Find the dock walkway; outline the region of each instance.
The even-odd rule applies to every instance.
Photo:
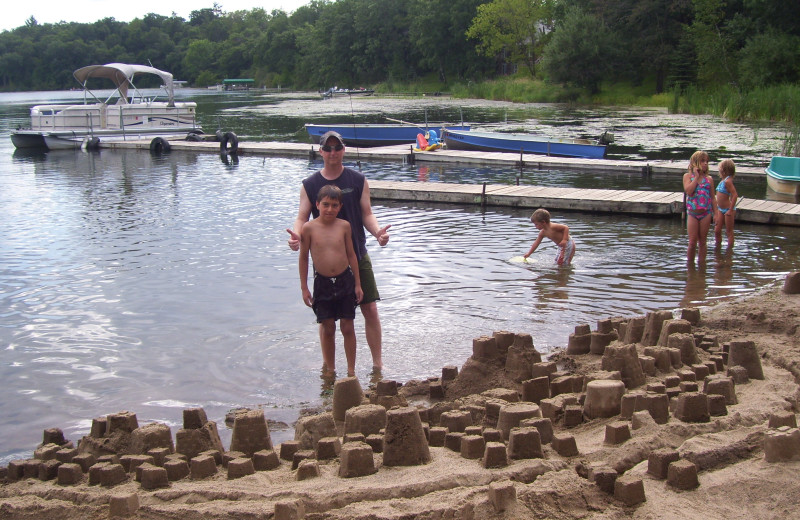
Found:
[[[680,218],[683,211],[683,193],[634,190],[613,190],[524,186],[403,182],[370,180],[371,197],[376,200],[418,201],[526,208],[546,207],[551,210],[578,211],[640,215],[657,215]],[[511,153],[438,150],[434,152],[413,152],[411,146],[399,145],[377,148],[349,148],[348,160],[382,160],[425,163],[441,163],[570,170],[647,175],[683,175],[686,167],[686,162],[645,161],[602,159],[582,159]],[[738,206],[736,220],[742,222],[794,226],[800,226],[800,204],[763,200],[743,199]],[[319,146],[305,143],[271,142],[244,142],[239,142],[239,155],[271,155],[316,158]],[[172,149],[208,153],[219,153],[219,144],[215,142],[195,142],[176,140],[170,142]],[[130,140],[122,142],[100,142],[101,148],[120,148],[149,150],[150,140]],[[737,176],[765,176],[763,169],[752,167],[737,167]]]
[[[566,188],[486,184],[475,185],[424,182],[426,183],[370,180],[370,192],[372,200],[417,201],[534,209],[542,207],[552,210],[574,211],[651,216],[656,215],[679,218],[683,212],[683,192],[676,192]],[[737,210],[736,221],[741,222],[794,226],[800,226],[800,204],[758,200],[743,199]]]
[[[479,166],[496,166],[518,168],[530,168],[544,170],[556,169],[642,175],[681,175],[685,172],[688,161],[649,161],[614,159],[586,159],[500,152],[489,152],[440,149],[432,152],[415,152],[410,144],[380,147],[350,147],[347,151],[348,161],[365,160],[377,160],[410,163],[432,163]],[[318,157],[320,146],[307,143],[239,141],[238,150],[239,155],[273,155],[312,158]],[[219,153],[219,142],[194,142],[182,140],[170,140],[171,149],[207,153]],[[120,148],[149,150],[150,140],[101,141],[100,148]],[[737,166],[737,177],[751,176],[765,178],[764,168]]]

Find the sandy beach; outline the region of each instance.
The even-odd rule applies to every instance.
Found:
[[[38,474],[49,480],[18,474],[32,465],[11,464],[0,473],[0,518],[72,520],[109,517],[112,511],[131,518],[230,519],[306,518],[311,519],[552,519],[621,518],[747,519],[790,518],[800,510],[800,452],[787,459],[768,463],[764,448],[776,418],[796,418],[800,405],[800,295],[784,294],[781,284],[742,298],[700,310],[700,321],[692,326],[692,334],[712,340],[714,347],[693,349],[701,364],[711,361],[731,342],[754,342],[764,377],[735,384],[735,404],[727,404],[725,415],[710,416],[706,422],[687,422],[676,418],[676,396],[668,417],[660,423],[646,409],[627,417],[581,418],[572,426],[563,411],[584,399],[581,392],[567,392],[548,398],[547,407],[566,402],[552,420],[553,432],[560,438],[574,437],[577,454],[562,455],[551,443],[541,442],[541,457],[511,458],[502,467],[486,468],[482,458],[467,458],[446,446],[429,446],[429,462],[410,466],[384,464],[384,453],[373,453],[374,473],[348,478],[339,476],[343,462],[339,456],[304,465],[302,481],[291,461],[281,459],[278,467],[232,479],[231,463],[205,478],[185,477],[148,490],[129,473],[116,485],[91,485],[87,474],[74,483],[60,483],[52,463]],[[431,420],[430,429],[445,410],[466,410],[484,433],[497,428],[487,411],[499,397],[523,396],[520,378],[503,363],[472,356],[459,369],[457,378],[444,384],[444,398],[429,397],[439,372],[426,381],[402,381],[397,396],[382,402],[386,408],[405,402],[420,408],[420,418]],[[686,488],[654,475],[648,458],[658,450],[675,450],[682,461],[694,465],[699,485]],[[564,349],[550,357],[556,361],[558,372],[587,382],[603,371],[603,356],[594,354],[567,355]],[[131,454],[137,442],[97,439],[70,439],[78,453],[126,448]],[[642,487],[644,500],[604,489],[599,475],[611,467],[616,481]],[[663,384],[680,370],[676,368],[645,373],[645,382],[626,392],[663,391]],[[624,429],[626,424],[631,438],[617,443],[607,442],[607,426]],[[308,422],[296,430],[298,443],[309,438]],[[643,357],[645,345],[636,343],[636,352]],[[367,397],[376,402],[375,390],[366,389]],[[343,434],[343,424],[337,423],[339,437]],[[282,452],[282,446],[274,446],[275,455]],[[31,439],[34,448],[42,438]]]

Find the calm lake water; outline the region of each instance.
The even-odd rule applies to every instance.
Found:
[[[88,432],[92,418],[122,410],[136,411],[140,422],[161,421],[179,429],[184,407],[202,406],[217,423],[226,446],[231,438],[223,417],[232,407],[263,407],[269,419],[292,423],[302,408],[323,405],[330,391],[320,378],[321,357],[313,314],[300,300],[296,253],[287,249],[285,229],[294,221],[300,181],[322,165],[302,159],[240,157],[237,164],[225,164],[218,156],[175,152],[159,158],[143,152],[53,152],[35,155],[15,152],[8,138],[9,130],[26,122],[29,105],[55,97],[55,93],[0,95],[0,374],[5,389],[0,404],[0,462],[31,455],[45,427],[61,427],[73,441]],[[472,338],[498,330],[531,333],[540,352],[564,345],[575,326],[607,317],[640,315],[649,310],[704,304],[757,290],[800,267],[800,234],[793,228],[740,225],[734,251],[711,253],[706,270],[686,270],[686,235],[680,221],[556,212],[553,219],[569,225],[578,245],[573,267],[554,268],[555,246],[544,243],[527,264],[512,264],[509,258],[523,254],[537,235],[526,211],[469,208],[450,205],[375,203],[375,211],[381,224],[392,224],[390,244],[384,248],[368,242],[382,298],[385,376],[402,381],[438,375],[443,365],[462,365],[472,352]],[[302,123],[354,117],[379,121],[383,114],[399,119],[464,120],[490,125],[592,135],[612,126],[617,134],[619,157],[688,156],[696,146],[755,165],[772,155],[783,131],[779,126],[755,128],[707,118],[672,116],[656,111],[576,110],[482,102],[372,99],[357,103],[247,94],[228,96],[194,91],[205,129],[231,128],[243,139],[304,140]],[[368,179],[431,180],[446,182],[516,182],[517,170],[412,166],[389,163],[361,163]],[[680,190],[680,180],[524,170],[521,183]],[[356,318],[359,335],[357,373],[364,387],[370,384],[371,359],[363,335],[363,320]],[[766,197],[764,182],[742,182],[740,190],[752,197]],[[272,432],[276,443],[292,437],[293,430]],[[344,371],[344,354],[338,347],[337,368]]]

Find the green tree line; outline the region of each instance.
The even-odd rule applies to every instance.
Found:
[[[444,88],[510,76],[536,79],[555,86],[598,92],[603,84],[623,82],[652,85],[653,92],[702,90],[706,92],[722,88],[738,92],[779,85],[797,86],[800,77],[800,2],[779,0],[506,0],[313,0],[291,13],[260,8],[226,13],[220,5],[193,11],[188,19],[150,14],[125,24],[110,17],[90,24],[76,23],[39,24],[32,16],[24,26],[0,33],[0,91],[60,89],[75,86],[72,71],[84,65],[110,62],[151,63],[198,87],[218,83],[225,78],[254,77],[259,85],[300,89],[406,84],[427,81]]]

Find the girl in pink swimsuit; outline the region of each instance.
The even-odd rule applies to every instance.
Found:
[[[697,151],[691,157],[687,172],[683,177],[683,186],[686,197],[687,221],[687,228],[689,239],[687,254],[687,263],[694,263],[696,255],[699,264],[704,264],[707,252],[707,238],[713,215],[716,210],[716,203],[712,181],[708,171],[709,156],[705,151]]]

